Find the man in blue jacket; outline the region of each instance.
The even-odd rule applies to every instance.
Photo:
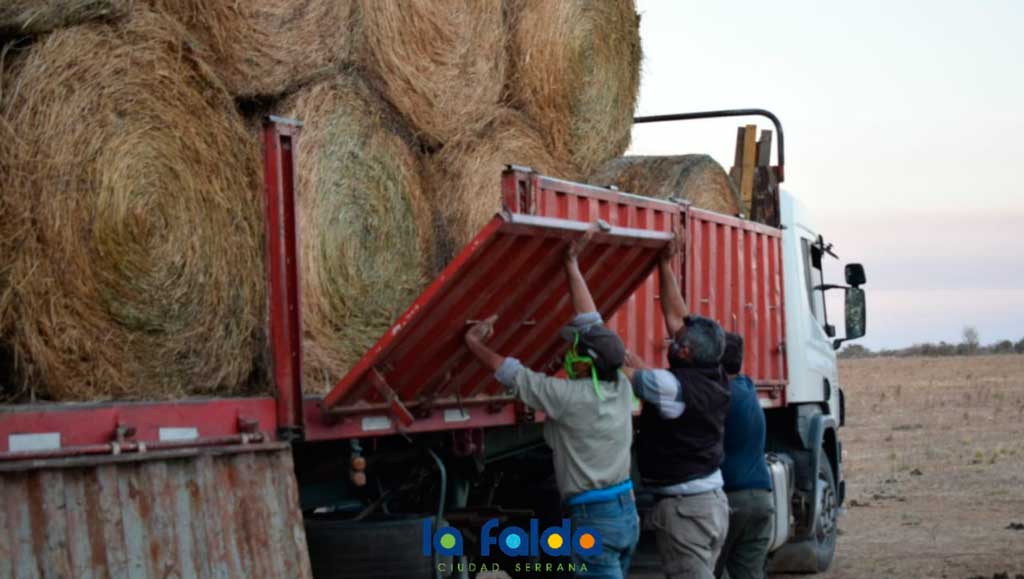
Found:
[[[772,499],[770,477],[765,457],[766,425],[764,412],[760,405],[755,386],[749,378],[741,373],[743,358],[743,337],[729,332],[726,336],[726,346],[722,359],[722,365],[730,380],[731,404],[725,423],[724,450],[725,455],[721,468],[730,508],[728,532],[717,566],[716,577],[723,577],[725,570],[729,579],[763,579],[774,510]]]

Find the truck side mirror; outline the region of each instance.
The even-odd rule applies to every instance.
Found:
[[[865,291],[857,287],[846,288],[845,297],[845,308],[846,330],[845,339],[848,340],[856,339],[864,336],[866,332],[866,320]],[[863,272],[861,272],[861,283],[863,283]]]
[[[845,266],[845,279],[848,286],[858,287],[866,283],[866,275],[862,264],[856,263],[850,263]]]

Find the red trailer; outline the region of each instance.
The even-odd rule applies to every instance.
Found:
[[[503,176],[504,209],[462,251],[338,385],[322,399],[301,395],[301,330],[291,174],[294,125],[278,122],[265,131],[267,179],[267,257],[270,298],[270,327],[277,397],[200,399],[154,403],[53,404],[8,406],[0,409],[0,460],[7,461],[211,446],[294,437],[310,441],[513,425],[529,418],[462,346],[465,323],[497,313],[505,330],[493,345],[536,369],[558,370],[563,346],[556,330],[572,315],[561,269],[561,256],[568,241],[601,219],[612,227],[598,234],[580,258],[598,307],[629,348],[652,366],[662,365],[668,340],[658,304],[656,254],[677,234],[685,237],[685,250],[678,259],[685,293],[694,311],[723,321],[723,326],[746,335],[747,365],[768,407],[784,405],[785,370],[779,232],[766,226],[677,204],[546,177],[522,168],[509,168]]]
[[[272,118],[263,131],[266,172],[268,319],[275,391],[272,397],[197,399],[163,402],[58,403],[0,407],[0,484],[7,499],[0,507],[0,526],[14,525],[18,549],[0,548],[0,576],[17,575],[24,569],[114,568],[89,539],[102,529],[107,545],[124,542],[124,557],[137,563],[140,577],[171,570],[188,575],[184,546],[170,552],[128,540],[132,528],[82,516],[95,496],[100,505],[169,508],[187,499],[175,489],[195,477],[211,479],[210,484],[188,486],[192,507],[167,510],[165,529],[183,529],[204,515],[206,536],[218,535],[225,548],[204,556],[239,562],[247,557],[268,569],[293,568],[295,577],[308,575],[298,508],[310,518],[323,511],[357,513],[356,521],[369,521],[393,503],[421,513],[440,495],[437,518],[476,521],[482,509],[512,506],[540,514],[538,504],[497,501],[521,472],[543,481],[546,457],[534,460],[542,445],[536,424],[544,417],[513,401],[462,345],[466,323],[498,313],[501,330],[491,345],[537,370],[557,371],[565,346],[556,331],[572,314],[561,266],[565,246],[599,220],[606,222],[579,259],[598,308],[630,349],[652,366],[663,366],[668,341],[658,301],[657,254],[678,235],[686,242],[675,266],[691,308],[746,336],[747,370],[758,385],[763,407],[785,409],[787,376],[782,230],[673,203],[551,178],[520,167],[509,167],[502,176],[502,208],[340,382],[324,397],[306,396],[302,389],[302,356],[293,169],[300,124]],[[252,486],[251,499],[272,494],[279,498],[256,510],[255,519],[210,518],[208,513],[242,497],[224,493],[242,481]],[[63,503],[36,490],[48,473],[75,469]],[[271,535],[296,537],[279,557],[265,555],[252,537],[252,523]],[[148,465],[166,479],[150,500],[143,475],[123,470],[126,463]],[[292,442],[299,485],[290,459],[258,459],[288,450],[275,440]],[[446,512],[444,498],[453,488],[461,498]],[[474,509],[467,496],[483,491],[487,499]],[[170,473],[170,461],[187,461],[182,474]],[[513,496],[539,498],[523,486]],[[419,487],[400,482],[416,472]],[[363,468],[372,475],[376,487],[366,484]],[[223,460],[241,453],[258,458]],[[436,470],[439,482],[422,474]]]

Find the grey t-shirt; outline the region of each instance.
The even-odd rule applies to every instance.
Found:
[[[508,387],[511,393],[531,407],[544,412],[547,417],[544,429],[545,441],[552,448],[557,485],[563,500],[585,491],[606,488],[627,480],[630,474],[633,397],[630,382],[621,371],[616,382],[600,381],[601,398],[596,394],[592,379],[562,379],[531,371],[514,358],[506,358],[495,377]]]

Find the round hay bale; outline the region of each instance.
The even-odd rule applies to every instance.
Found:
[[[91,20],[120,18],[128,14],[132,0],[5,0],[0,7],[0,37],[45,33],[60,28],[80,24]]]
[[[503,88],[505,64],[505,37],[501,0],[359,0],[359,60],[368,72],[374,87],[406,117],[420,138],[433,145],[446,142],[465,128],[489,119],[498,108]]]
[[[508,91],[512,104],[527,113],[542,130],[552,152],[561,158],[570,160],[587,175],[608,159],[622,154],[629,146],[634,109],[639,88],[641,52],[638,17],[632,0],[509,0],[510,34],[510,66]]]
[[[18,142],[4,153],[4,182],[0,195],[11,214],[13,264],[10,268],[13,347],[22,381],[39,397],[67,400],[174,398],[191,394],[229,394],[245,390],[260,354],[265,293],[262,271],[262,217],[259,156],[224,88],[195,57],[177,23],[165,16],[140,10],[119,26],[92,24],[57,31],[33,46],[4,90],[0,116]]]
[[[298,140],[298,212],[301,253],[303,322],[305,347],[306,389],[325,392],[370,348],[423,289],[430,246],[429,212],[421,191],[420,169],[410,135],[394,112],[358,78],[345,76],[303,89],[283,102],[276,113],[303,121],[304,126]]]
[[[692,154],[675,156],[629,156],[614,159],[606,163],[587,180],[591,183],[601,186],[613,185],[624,191],[640,195],[662,199],[677,197],[688,201],[697,207],[735,216],[740,212],[739,194],[735,185],[721,166],[708,155]]]
[[[147,3],[175,17],[187,28],[192,38],[207,52],[206,59],[234,96],[241,97],[274,96],[288,92],[303,84],[331,75],[345,62],[351,59],[351,0],[139,0]]]
[[[542,137],[524,115],[514,110],[504,109],[499,111],[493,120],[475,130],[456,137],[428,161],[427,169],[429,194],[436,213],[437,260],[434,269],[439,270],[453,258],[502,207],[501,172],[509,164],[527,166],[539,172],[556,177],[573,178],[576,172],[547,151]]]

